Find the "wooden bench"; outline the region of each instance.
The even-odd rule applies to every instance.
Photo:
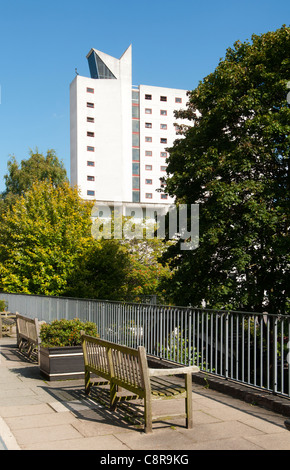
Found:
[[[97,338],[91,337],[82,333],[82,344],[84,357],[85,375],[85,391],[88,395],[92,384],[91,379],[91,373],[96,375],[108,381],[110,386],[110,404],[111,408],[115,408],[118,400],[117,394],[118,386],[135,394],[140,398],[144,399],[144,407],[145,429],[146,433],[152,432],[152,421],[169,419],[169,416],[160,416],[152,418],[152,398],[173,397],[180,397],[184,395],[174,393],[177,385],[169,382],[165,388],[163,379],[161,395],[154,385],[155,378],[158,378],[173,375],[185,375],[185,386],[183,390],[185,397],[185,413],[173,416],[185,417],[187,429],[192,427],[192,373],[199,372],[199,367],[195,366],[181,367],[177,367],[170,369],[157,369],[148,367],[146,351],[144,347],[140,346],[136,349],[123,346]]]
[[[13,327],[16,323],[16,318],[15,314],[5,311],[4,312],[0,312],[0,338],[2,338],[3,334],[4,333],[11,336]]]
[[[41,322],[36,318],[33,319],[19,314],[20,313],[16,312],[16,323],[17,339],[17,343],[18,347],[21,352],[25,352],[30,358],[37,348],[38,360],[39,364],[39,356],[40,334],[40,328],[41,324],[46,322]]]

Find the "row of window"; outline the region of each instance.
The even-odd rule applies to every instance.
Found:
[[[132,147],[140,147],[140,137],[138,133],[133,133],[132,136]],[[153,142],[152,137],[146,136],[145,137],[145,142],[147,143],[151,143]],[[160,143],[164,145],[168,144],[167,143],[167,138],[160,138]]]
[[[175,97],[175,103],[182,103],[182,98],[178,97]],[[88,89],[86,89],[88,93],[94,94],[94,89],[89,87],[86,88]],[[148,100],[152,100],[152,95],[150,94],[145,94],[145,99]],[[160,96],[160,101],[165,102],[167,102],[167,96]]]
[[[160,157],[165,158],[167,158],[168,155],[167,152],[161,151],[160,153]],[[90,152],[95,152],[95,147],[89,146],[87,146],[87,151]],[[149,157],[153,156],[153,152],[148,150],[145,151],[145,156],[151,156]],[[137,159],[138,158],[136,161],[139,161],[139,157],[138,155]],[[134,160],[134,155],[133,158]]]
[[[160,151],[160,157],[165,158],[168,156],[167,152],[162,151],[161,153]],[[153,152],[151,151],[146,150],[145,152],[145,156],[152,156],[153,154]]]
[[[91,190],[87,190],[87,195],[90,196],[95,196],[95,191]],[[154,198],[153,197],[153,194],[151,193],[145,193],[145,198],[150,199]],[[161,194],[161,199],[167,199],[168,197],[168,195],[166,194]]]
[[[163,116],[167,116],[167,110],[165,110],[161,109],[160,111],[160,115]],[[152,108],[145,108],[145,114],[152,114]]]
[[[140,159],[140,154],[139,149],[133,149],[133,155],[132,157],[133,161],[139,161]],[[145,152],[145,156],[151,157],[153,156],[153,152],[149,150],[146,150]],[[161,153],[160,151],[160,157],[165,158],[167,158],[168,155],[167,152],[162,151]]]
[[[138,177],[133,177],[133,190],[139,190],[140,188],[140,178]],[[147,185],[151,185],[153,184],[153,180],[149,178],[145,179],[145,184]]]
[[[139,164],[133,164],[133,174],[139,174]],[[87,166],[94,167],[95,167],[95,162],[93,161],[87,161]],[[148,164],[145,165],[145,170],[151,170],[153,169],[152,165]],[[161,165],[160,167],[160,171],[166,171],[166,165]],[[92,179],[90,179],[90,181],[95,181]]]
[[[160,129],[165,130],[167,130],[167,124],[160,124]],[[145,128],[152,128],[152,123],[146,122],[145,124]]]
[[[133,121],[133,132],[136,131],[138,134],[139,128],[139,124],[137,127],[135,126],[134,125],[136,122],[140,122],[138,121]],[[95,133],[91,131],[87,131],[87,136],[90,137],[95,137]],[[165,130],[167,130],[167,124],[160,124],[160,129]],[[152,123],[145,123],[145,128],[152,128]],[[93,117],[92,119],[94,119]]]
[[[152,95],[150,94],[145,94],[145,100],[152,100]],[[160,101],[165,102],[167,102],[167,96],[160,96]],[[182,98],[178,97],[176,97],[175,100],[176,103],[182,103]]]
[[[133,118],[138,118],[139,116],[139,106],[132,106],[132,110]],[[160,115],[163,116],[167,116],[167,110],[160,109]],[[152,114],[152,108],[145,108],[145,114]],[[91,102],[87,102],[87,107],[90,108],[94,108],[94,103]],[[87,122],[93,122],[95,121],[91,120]],[[92,117],[91,119],[93,119]]]
[[[132,109],[132,117],[135,118],[139,118],[139,106],[135,105],[135,107],[133,104]],[[161,109],[160,111],[160,115],[162,116],[166,116],[168,115],[167,110]],[[152,114],[152,108],[145,108],[145,114],[150,115]],[[90,108],[94,108],[94,103],[90,102],[87,102],[87,107]],[[87,118],[87,121],[90,122],[94,122],[94,118]]]
[[[145,136],[145,142],[150,142],[154,141],[151,139],[153,138],[149,136]],[[167,138],[160,138],[160,143],[165,144],[167,144]]]
[[[140,115],[140,109],[138,105],[133,105],[132,108],[132,118],[135,119],[139,119]],[[144,112],[145,112],[146,115],[152,115],[153,113],[152,108],[145,108]],[[161,109],[160,111],[160,115],[162,116],[166,116],[168,115],[167,110]],[[88,106],[88,103],[87,104]]]
[[[150,199],[154,198],[153,197],[153,194],[151,193],[145,193],[145,198]],[[168,195],[166,194],[161,194],[161,199],[167,199],[168,197]]]
[[[137,163],[133,163],[132,166],[132,171],[133,175],[137,175],[138,177],[140,169],[140,165]],[[151,171],[153,170],[153,166],[150,164],[145,164],[145,170]],[[161,165],[160,167],[160,171],[166,171],[166,165]]]

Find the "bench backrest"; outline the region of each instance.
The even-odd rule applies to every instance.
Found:
[[[40,334],[39,323],[37,318],[33,319],[23,316],[16,312],[16,316],[17,334],[20,337],[35,343],[35,344],[39,344],[40,340]]]
[[[143,395],[145,391],[150,385],[148,377],[148,370],[145,347],[140,346],[136,349],[121,345],[97,338],[85,335],[82,335],[82,340],[85,364],[92,370],[98,370],[103,377],[112,378],[115,383],[121,385],[126,384],[132,392],[135,392]]]

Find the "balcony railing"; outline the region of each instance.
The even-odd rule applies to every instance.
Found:
[[[197,365],[205,372],[246,384],[284,396],[290,397],[289,351],[290,325],[290,318],[286,316],[244,312],[201,309],[92,300],[0,293],[0,299],[8,300],[8,309],[13,312],[17,311],[29,317],[36,317],[47,322],[63,318],[79,318],[84,321],[94,321],[98,326],[100,336],[105,339],[130,346],[145,345],[147,354],[176,363],[188,365],[193,364]]]

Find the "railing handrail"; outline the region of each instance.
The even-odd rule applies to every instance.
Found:
[[[204,371],[279,394],[290,397],[289,353],[290,343],[290,316],[263,312],[250,312],[225,309],[214,309],[140,303],[78,298],[60,297],[1,292],[0,299],[8,300],[9,311],[17,311],[21,314],[49,322],[54,319],[71,318],[77,317],[85,321],[93,321],[97,324],[100,334],[104,339],[130,346],[145,345],[148,354],[183,365],[197,364]]]
[[[217,313],[234,313],[248,315],[268,316],[283,317],[288,315],[278,314],[269,313],[265,311],[264,312],[237,310],[230,309],[224,308],[218,308],[196,307],[190,305],[186,306],[175,305],[165,304],[152,304],[144,302],[122,301],[111,300],[105,299],[100,299],[77,297],[54,296],[50,295],[35,294],[19,293],[14,293],[0,292],[0,298],[11,295],[18,296],[34,297],[46,299],[55,299],[75,301],[92,302],[122,305],[144,306],[148,307],[151,306],[162,309],[196,310],[204,312]]]

